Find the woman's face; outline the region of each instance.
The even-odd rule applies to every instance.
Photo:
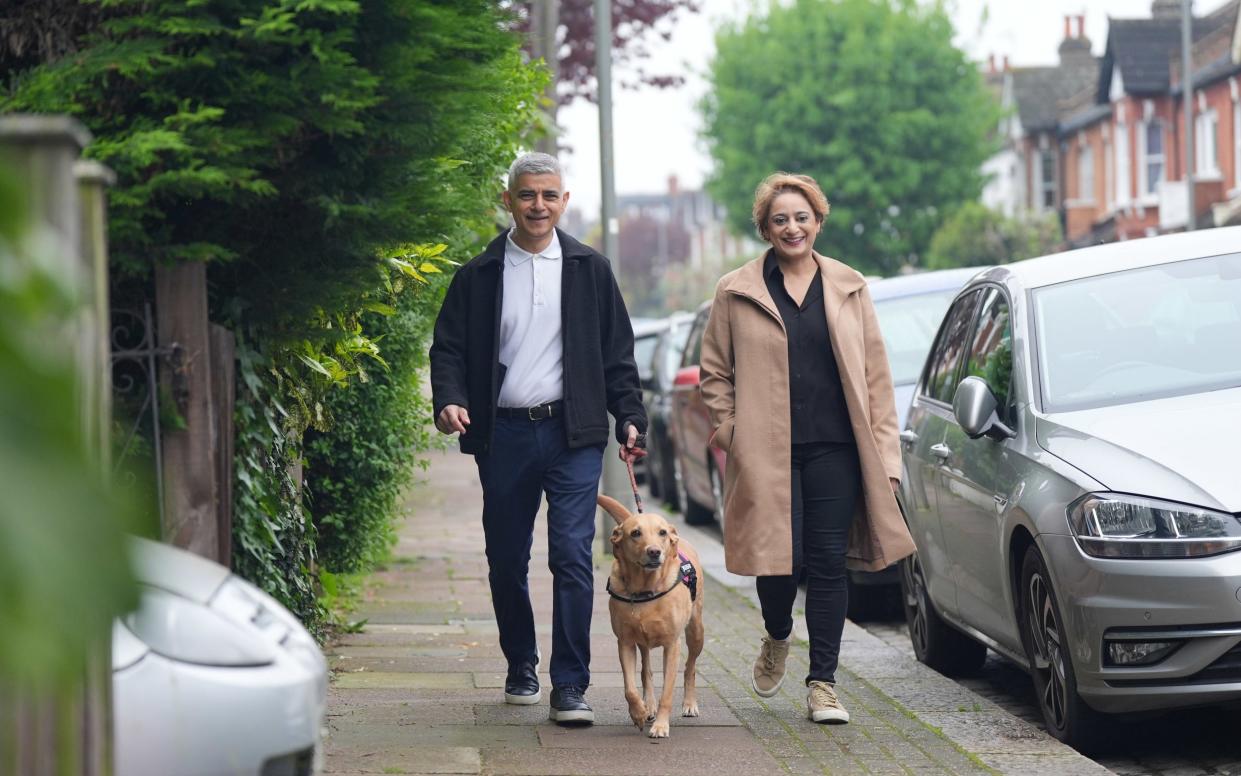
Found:
[[[820,230],[820,224],[809,202],[802,194],[794,192],[783,192],[774,199],[767,218],[766,230],[768,239],[779,257],[790,260],[797,260],[807,257],[811,254],[815,240]]]

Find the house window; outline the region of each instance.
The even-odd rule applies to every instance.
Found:
[[[1216,110],[1209,110],[1197,115],[1195,119],[1195,149],[1196,171],[1199,175],[1210,176],[1219,174],[1217,141],[1218,135],[1218,116]]]
[[[1103,148],[1105,182],[1104,192],[1108,211],[1112,209],[1115,203],[1115,158],[1111,143],[1105,142]]]
[[[1078,199],[1085,202],[1094,202],[1094,169],[1093,150],[1090,145],[1083,145],[1079,147],[1078,162]]]
[[[1234,187],[1241,190],[1241,101],[1234,102],[1233,136],[1234,140]]]
[[[1141,139],[1143,143],[1143,164],[1140,171],[1144,177],[1142,190],[1144,194],[1156,194],[1164,175],[1164,138],[1162,122],[1155,119],[1142,125]]]
[[[1129,140],[1130,136],[1126,125],[1119,124],[1115,137],[1115,175],[1116,179],[1115,198],[1115,204],[1122,205],[1128,203],[1131,197],[1131,169],[1129,147]]]
[[[1050,150],[1044,150],[1039,153],[1040,175],[1040,202],[1043,210],[1054,209],[1056,205],[1056,157]]]

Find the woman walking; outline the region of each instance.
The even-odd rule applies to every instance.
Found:
[[[774,696],[784,679],[798,579],[804,567],[807,583],[806,616],[809,633],[808,716],[815,722],[846,723],[850,717],[835,693],[835,675],[847,604],[846,566],[879,571],[915,551],[894,496],[901,472],[894,394],[883,341],[865,281],[857,271],[812,250],[830,206],[818,184],[810,176],[776,173],[757,186],[753,221],[770,250],[719,280],[701,348],[701,390],[714,426],[711,444],[729,453],[725,481],[726,568],[735,573],[755,576],[766,631],[753,670],[753,688],[762,697]]]

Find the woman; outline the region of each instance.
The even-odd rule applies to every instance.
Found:
[[[729,453],[725,482],[725,565],[734,573],[755,576],[766,631],[753,671],[753,688],[762,697],[774,696],[783,681],[798,580],[804,566],[807,580],[806,616],[810,638],[810,670],[807,677],[809,718],[816,722],[847,723],[850,716],[835,694],[835,674],[847,604],[846,567],[880,570],[915,551],[893,494],[901,472],[894,394],[882,337],[864,278],[857,271],[812,250],[830,206],[818,184],[808,176],[777,173],[764,180],[756,190],[752,218],[769,251],[720,279],[701,347],[701,390],[715,426],[711,444]]]

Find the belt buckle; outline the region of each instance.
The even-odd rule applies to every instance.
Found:
[[[535,414],[541,407],[531,407],[527,409],[527,413],[529,421],[536,421],[542,419]]]

